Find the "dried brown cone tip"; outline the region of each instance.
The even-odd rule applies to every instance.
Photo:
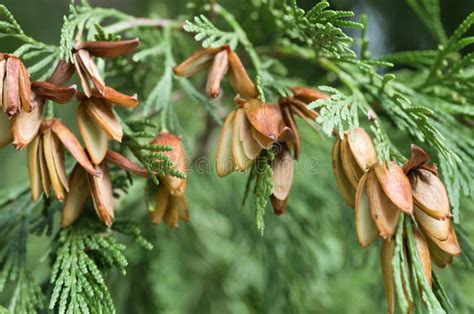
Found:
[[[108,150],[105,157],[106,157],[107,161],[121,168],[126,171],[138,176],[145,177],[149,176],[148,175],[147,170],[142,167],[139,166],[120,153],[110,150]]]
[[[75,85],[68,87],[59,86],[49,82],[40,81],[36,81],[31,84],[31,87],[37,97],[40,97],[46,99],[51,100],[59,104],[65,104],[71,101],[76,94],[77,90]]]
[[[11,117],[19,112],[31,112],[34,108],[35,103],[31,102],[31,91],[29,74],[21,61],[16,57],[12,55],[0,53],[0,93],[1,109]]]
[[[294,167],[294,163],[293,158],[290,153],[288,149],[284,143],[279,143],[280,150],[277,154],[275,159],[272,164],[273,173],[271,178],[273,187],[272,188],[272,192],[270,197],[272,206],[275,214],[280,215],[285,212],[288,201],[289,192],[290,192],[293,180]]]
[[[370,137],[364,129],[360,128],[355,128],[351,134],[346,132],[342,141],[338,136],[335,142],[332,151],[332,162],[333,170],[336,180],[337,185],[345,202],[349,207],[354,208],[355,204],[355,191],[361,178],[365,172],[377,162],[377,157],[375,148]]]
[[[410,181],[413,192],[414,203],[427,214],[436,219],[443,219],[450,218],[451,215],[448,196],[444,185],[438,176],[438,174],[436,166],[428,164],[429,158],[427,154],[419,147],[415,145],[411,145],[411,156],[409,161],[404,166],[404,170]]]
[[[188,205],[184,196],[172,195],[164,185],[159,185],[157,189],[155,196],[155,205],[153,211],[149,211],[150,220],[151,220],[153,224],[159,224],[162,220],[170,227],[175,228],[179,226],[179,221],[181,220],[185,222],[189,221]]]
[[[86,96],[89,97],[93,96],[97,97],[101,97],[114,104],[128,108],[133,108],[138,104],[137,95],[129,96],[121,93],[106,85],[101,76],[93,59],[93,55],[101,56],[102,55],[106,55],[112,57],[120,55],[125,51],[129,52],[135,46],[128,42],[124,47],[120,46],[122,42],[110,42],[115,46],[109,47],[103,46],[104,42],[89,42],[85,43],[80,43],[76,44],[77,49],[75,49],[73,55],[74,65],[80,79],[82,87]],[[94,43],[98,44],[101,47],[97,47]],[[91,86],[91,82],[95,89],[95,91]]]
[[[187,162],[183,145],[180,137],[170,133],[166,132],[161,132],[152,142],[152,144],[167,146],[171,146],[173,150],[162,153],[168,156],[172,163],[172,167],[176,170],[185,175],[186,175],[187,171]],[[169,174],[167,174],[161,178],[160,177],[160,182],[165,186],[171,195],[180,196],[184,196],[185,188],[187,184],[187,180],[176,177]]]
[[[308,104],[319,99],[327,99],[330,97],[324,93],[314,89],[302,86],[294,86],[296,87],[291,87],[290,89],[293,93],[293,97]]]
[[[69,185],[64,166],[64,151],[63,147],[66,147],[73,156],[84,169],[93,175],[97,175],[96,171],[90,162],[77,139],[69,129],[67,129],[61,121],[57,119],[51,119],[45,121],[42,125],[41,131],[35,137],[30,145],[28,145],[28,165],[32,195],[33,202],[37,202],[43,193],[49,198],[49,188],[51,186],[57,199],[63,201],[69,189]]]
[[[189,77],[203,70],[209,69],[206,87],[206,92],[209,97],[216,98],[220,95],[220,84],[225,74],[228,73],[231,85],[236,93],[242,97],[248,99],[254,98],[258,96],[258,92],[255,85],[248,75],[238,55],[228,46],[223,46],[219,48],[204,48],[197,51],[181,63],[173,68],[175,75],[185,77]]]
[[[357,187],[355,201],[355,219],[356,227],[359,243],[362,247],[367,247],[380,235],[383,239],[387,239],[393,236],[397,227],[401,210],[411,215],[413,208],[410,184],[400,167],[393,162],[391,162],[388,169],[385,164],[377,164],[363,175]]]

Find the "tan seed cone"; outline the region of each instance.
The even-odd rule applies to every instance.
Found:
[[[37,135],[28,147],[27,157],[28,159],[28,167],[32,197],[33,202],[37,202],[41,196],[43,191],[41,173],[39,155],[43,153],[42,151],[39,151],[41,138]]]
[[[161,185],[157,187],[157,192],[155,196],[155,206],[154,210],[149,212],[149,215],[151,220],[153,224],[159,224],[162,220],[165,213],[169,205],[171,198],[171,196],[167,190]]]
[[[346,176],[354,188],[357,188],[360,179],[364,173],[355,160],[349,146],[349,142],[346,138],[345,140],[341,141],[340,150],[340,154],[343,168]]]
[[[368,173],[365,173],[362,177],[357,188],[355,198],[355,222],[358,239],[360,246],[363,248],[370,246],[374,242],[378,235],[378,230],[372,217],[369,199],[368,194]]]
[[[236,110],[233,126],[232,141],[232,157],[236,167],[236,171],[244,171],[251,167],[253,160],[248,157],[245,151],[244,144],[240,136],[242,132],[246,132],[250,133],[250,130],[242,131],[243,127],[250,127],[250,125],[246,124],[246,118],[244,110],[240,108]],[[257,144],[255,141],[253,143]]]
[[[31,112],[33,109],[36,103],[32,102],[31,101],[31,84],[29,76],[29,74],[26,69],[24,65],[20,62],[19,65],[19,93],[22,111],[27,112]]]
[[[427,280],[430,286],[432,285],[431,262],[430,254],[427,242],[425,238],[420,230],[414,227],[413,229],[415,242],[416,246],[416,249],[418,253],[424,273],[425,277]]]
[[[31,112],[20,112],[13,116],[11,123],[11,132],[13,136],[13,143],[17,149],[21,149],[28,145],[38,133],[42,122],[42,118],[44,103],[44,101],[40,99],[35,99],[34,101],[36,104]]]
[[[354,208],[355,204],[355,196],[356,190],[350,182],[345,173],[343,167],[340,152],[341,141],[338,137],[333,145],[332,154],[332,166],[337,185],[342,196],[345,202],[349,207]]]
[[[50,178],[49,177],[48,168],[46,162],[46,160],[44,154],[43,139],[41,138],[38,145],[38,153],[39,163],[41,175],[42,184],[43,192],[48,199],[50,195],[49,191],[51,184]]]
[[[441,241],[447,240],[450,230],[450,225],[451,223],[449,219],[438,220],[432,217],[427,214],[422,210],[415,205],[414,208],[414,212],[415,218],[418,223],[423,229],[427,233],[431,236]]]
[[[61,222],[61,227],[65,228],[69,226],[75,222],[80,216],[90,196],[90,191],[87,172],[83,168],[80,164],[76,164],[70,177],[70,183],[69,181],[70,190],[65,199],[64,206],[62,211]]]
[[[275,160],[272,165],[273,171],[272,178],[271,178],[273,185],[272,194],[276,198],[283,201],[283,200],[287,199],[292,186],[294,169],[293,164],[293,158],[285,146],[280,154],[278,154]]]
[[[109,103],[98,98],[92,98],[84,101],[81,105],[84,106],[85,111],[95,122],[99,126],[107,133],[109,137],[118,142],[121,142],[123,135],[123,129],[120,123],[117,119],[112,109],[112,105]]]
[[[415,204],[429,215],[438,219],[444,219],[451,216],[448,196],[445,188],[438,176],[429,171],[422,169],[418,169],[415,174],[411,177],[411,185],[413,193],[413,197]]]
[[[72,132],[58,119],[54,119],[50,121],[51,125],[51,128],[54,133],[59,139],[62,143],[76,160],[88,173],[92,175],[96,175],[96,171],[78,140]]]
[[[413,213],[413,207],[412,192],[409,180],[408,179],[401,168],[393,162],[389,163],[390,170],[385,165],[379,164],[374,167],[375,173],[380,184],[380,185],[387,196],[396,206],[406,213],[412,215]]]
[[[213,98],[217,98],[220,94],[221,91],[220,84],[224,76],[227,72],[228,68],[228,55],[227,50],[222,50],[215,55],[213,62],[208,75],[206,86],[206,92],[209,97]]]
[[[371,213],[380,235],[382,238],[386,239],[394,235],[397,227],[400,215],[400,210],[387,196],[378,181],[375,172],[371,170],[368,174],[368,193]]]
[[[104,159],[107,152],[108,146],[108,138],[107,133],[100,128],[95,122],[85,111],[84,106],[80,105],[77,112],[77,122],[80,133],[90,157],[92,162],[97,165],[101,163]]]
[[[227,175],[234,171],[235,167],[232,154],[232,141],[233,127],[235,115],[235,111],[232,111],[227,117],[224,122],[219,138],[217,145],[216,160],[216,169],[218,176],[222,177]]]
[[[96,176],[88,175],[90,187],[94,207],[99,218],[104,224],[108,226],[112,225],[114,217],[114,207],[113,190],[109,171],[108,170],[107,164],[108,163],[104,162],[100,165],[95,166],[96,172],[100,174]]]
[[[370,137],[364,129],[360,128],[353,129],[353,135],[346,133],[344,138],[348,141],[348,145],[351,153],[354,159],[361,170],[364,171],[371,167],[378,162],[376,153],[375,148],[372,141]]]
[[[65,188],[62,182],[61,178],[64,172],[64,169],[61,169],[62,164],[60,160],[63,157],[58,149],[56,140],[54,135],[48,128],[43,135],[43,151],[47,167],[49,178],[55,195],[58,200],[63,201],[65,197]]]

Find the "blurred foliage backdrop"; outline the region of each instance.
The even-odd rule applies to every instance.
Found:
[[[353,224],[353,211],[345,206],[336,188],[330,162],[331,140],[317,135],[302,124],[303,154],[298,165],[287,214],[279,217],[267,213],[265,217],[267,227],[263,238],[256,229],[253,208],[239,209],[246,179],[244,175],[235,175],[222,179],[217,177],[214,170],[213,159],[218,128],[213,130],[209,142],[202,142],[202,134],[209,126],[202,108],[192,108],[188,103],[176,102],[176,107],[184,128],[188,156],[209,155],[209,163],[199,158],[191,170],[187,195],[190,205],[191,223],[182,225],[176,230],[171,230],[162,225],[154,226],[149,223],[143,199],[131,199],[133,211],[120,214],[139,220],[145,236],[156,246],[151,252],[130,244],[126,253],[130,261],[125,279],[120,273],[111,273],[108,282],[119,313],[375,313],[386,311],[382,279],[377,248],[362,250],[358,245]],[[359,14],[365,12],[368,16],[371,51],[376,56],[391,52],[432,47],[434,42],[405,1],[349,0],[335,0],[330,3],[337,9],[352,10]],[[47,43],[54,43],[58,41],[63,15],[67,14],[69,0],[1,0],[14,15],[27,34]],[[92,5],[115,8],[136,16],[176,17],[191,10],[183,0],[90,0]],[[474,313],[474,276],[457,261],[454,266],[442,271],[442,281],[457,310],[464,313]],[[14,154],[12,146],[0,151],[0,189],[28,180],[25,154]],[[449,34],[466,15],[474,10],[474,2],[470,0],[456,1],[441,1],[443,21]],[[219,3],[232,9],[245,27],[251,26],[254,31],[251,35],[261,39],[267,36],[245,7],[246,1],[224,0]],[[37,270],[34,274],[40,282],[47,279],[42,270],[48,261],[39,262],[47,249],[40,238],[35,238],[29,260]],[[321,74],[306,64],[293,60],[290,68],[315,86]],[[461,209],[463,225],[474,241],[474,212],[471,204],[466,202]],[[74,122],[75,104],[60,108],[60,114]],[[0,51],[14,51],[15,41],[1,39]],[[136,180],[131,195],[142,192],[143,182]],[[402,135],[392,138],[397,143],[406,143],[410,140]],[[304,7],[311,7],[315,1],[301,0],[297,2]]]

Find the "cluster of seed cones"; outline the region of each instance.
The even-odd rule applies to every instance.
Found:
[[[293,96],[281,98],[277,104],[268,104],[261,101],[254,82],[250,79],[238,55],[228,45],[218,48],[200,49],[180,64],[174,68],[175,75],[188,77],[208,68],[206,92],[209,97],[214,98],[218,97],[221,93],[220,85],[225,75],[229,74],[230,82],[236,94],[234,101],[238,108],[229,113],[225,120],[218,140],[216,156],[216,170],[218,175],[222,177],[236,171],[241,172],[248,170],[254,165],[262,150],[272,149],[277,153],[272,165],[274,173],[272,177],[273,189],[271,200],[276,214],[282,214],[286,207],[293,177],[293,159],[298,159],[300,151],[300,139],[294,118],[295,114],[314,127],[314,123],[317,113],[307,108],[308,103],[327,96],[317,91],[303,87],[292,87]]]
[[[431,284],[431,261],[443,268],[452,262],[453,258],[461,253],[452,222],[448,197],[446,190],[438,175],[436,166],[428,164],[430,158],[422,149],[415,145],[411,146],[411,158],[404,164],[403,168],[392,162],[387,165],[379,163],[374,146],[368,134],[362,128],[357,128],[351,133],[346,133],[342,140],[338,138],[333,146],[332,157],[334,174],[341,194],[348,206],[355,209],[356,230],[360,245],[366,247],[373,243],[378,236],[382,236],[382,266],[386,283],[386,287],[389,291],[387,297],[391,309],[392,306],[393,281],[391,267],[394,245],[393,236],[397,229],[401,211],[413,217],[416,223],[413,227],[416,246],[429,283]]]
[[[33,202],[37,202],[43,194],[49,198],[52,191],[56,198],[64,203],[61,225],[67,227],[78,219],[90,196],[98,216],[106,225],[111,225],[114,217],[114,208],[113,189],[107,162],[111,162],[137,175],[147,176],[147,172],[120,154],[108,150],[110,140],[121,142],[124,130],[113,110],[113,104],[128,108],[134,108],[138,103],[136,95],[127,96],[106,85],[97,68],[94,57],[105,58],[115,58],[129,53],[139,44],[138,39],[124,41],[108,42],[77,42],[73,50],[74,65],[61,60],[49,80],[30,82],[29,74],[20,59],[12,55],[0,54],[0,109],[0,149],[12,142],[17,149],[28,148],[28,164]],[[45,102],[50,101],[60,104],[67,104],[75,95],[79,101],[77,120],[79,130],[85,145],[85,150],[79,141],[60,119],[53,117],[43,117]],[[64,164],[64,147],[75,159],[77,163],[68,179]],[[62,86],[77,72],[84,92],[78,92],[75,86],[66,87]],[[174,147],[179,144],[168,143],[167,145]],[[179,191],[184,192],[184,185]],[[173,195],[174,190],[169,188]]]

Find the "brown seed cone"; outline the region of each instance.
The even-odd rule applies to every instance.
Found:
[[[273,185],[272,191],[272,195],[277,199],[283,201],[288,198],[289,192],[290,192],[293,180],[294,164],[293,166],[294,161],[288,150],[284,144],[281,144],[282,146],[281,152],[278,154],[272,164],[273,172],[271,180]]]
[[[173,68],[173,72],[178,76],[185,77],[189,77],[209,67],[212,63],[214,56],[224,48],[204,48],[199,50],[194,53],[188,58],[178,65]]]
[[[73,47],[77,50],[83,49],[88,51],[92,55],[96,57],[107,58],[114,58],[128,54],[132,52],[139,44],[139,38],[134,39],[121,41],[95,41],[79,42]]]
[[[378,181],[384,192],[394,205],[406,213],[412,215],[413,213],[413,207],[412,192],[409,180],[408,179],[401,168],[393,162],[390,162],[389,169],[383,164],[378,164],[373,167]]]
[[[107,150],[106,157],[107,161],[125,170],[138,176],[147,177],[148,175],[147,170],[137,165],[127,158],[119,153],[111,150]]]
[[[64,104],[70,102],[77,92],[75,84],[69,87],[64,87],[55,85],[49,82],[40,81],[36,81],[31,84],[31,86],[37,97],[41,97],[46,99],[51,100],[59,104]]]
[[[20,101],[19,81],[20,73],[20,66],[21,62],[16,57],[10,56],[6,60],[5,77],[3,83],[3,111],[7,113],[10,117],[12,116],[21,110]]]
[[[220,88],[220,84],[224,76],[227,72],[228,68],[228,55],[227,50],[222,50],[215,55],[212,65],[209,71],[206,86],[206,92],[209,97],[213,98],[217,98],[220,94],[221,90]]]
[[[235,92],[244,98],[249,99],[258,97],[258,92],[255,85],[248,75],[240,59],[236,53],[230,49],[228,49],[229,71],[230,82]]]
[[[296,87],[291,87],[290,89],[293,93],[293,97],[304,102],[309,104],[310,103],[319,99],[325,99],[329,98],[329,96],[321,92],[307,87],[301,86],[294,86]]]
[[[85,111],[85,106],[79,105],[77,112],[77,122],[80,133],[92,162],[97,165],[101,163],[104,159],[106,155],[108,148],[108,137],[106,132],[98,125],[95,122]]]
[[[52,75],[51,76],[48,80],[48,82],[57,86],[61,86],[65,84],[72,76],[74,73],[75,69],[74,65],[63,60],[59,60],[59,61]]]

